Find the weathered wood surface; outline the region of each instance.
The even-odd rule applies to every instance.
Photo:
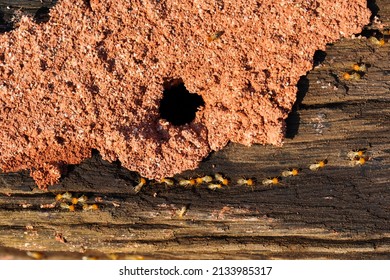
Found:
[[[363,39],[344,39],[328,47],[325,60],[301,79],[297,107],[288,121],[288,136],[282,148],[257,145],[250,147],[233,144],[207,158],[197,170],[180,174],[176,178],[185,178],[201,174],[225,173],[234,182],[241,176],[255,177],[259,180],[274,176],[291,167],[302,167],[302,175],[284,180],[282,186],[266,187],[259,184],[252,189],[232,184],[224,189],[213,191],[204,186],[191,188],[150,185],[135,194],[133,188],[137,180],[137,175],[122,168],[117,164],[110,164],[101,160],[98,155],[80,165],[71,167],[60,183],[46,192],[38,190],[27,173],[0,174],[0,259],[29,258],[26,252],[41,252],[44,259],[79,259],[85,256],[101,258],[203,259],[208,258],[225,259],[295,259],[299,258],[366,259],[390,259],[390,41],[381,48]],[[91,201],[98,199],[99,211],[84,211],[78,208],[74,213],[60,208],[41,208],[40,205],[54,203],[56,194],[66,192],[88,196]],[[360,61],[370,65],[365,76],[360,81],[344,81],[339,77],[355,63]],[[347,157],[349,150],[366,147],[371,158],[366,165],[352,167]],[[378,1],[379,15],[385,24],[390,24],[390,4],[388,0]],[[309,171],[308,165],[327,157],[329,164],[318,172]],[[184,206],[188,207],[187,213],[181,218],[176,213]],[[66,240],[65,244],[54,237],[60,233]]]

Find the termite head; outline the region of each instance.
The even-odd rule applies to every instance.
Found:
[[[326,159],[323,160],[318,163],[318,164],[320,168],[324,167],[328,162],[328,160]]]
[[[74,197],[73,197],[71,201],[72,204],[77,204],[78,202],[78,198]]]
[[[346,71],[343,75],[343,79],[346,80],[350,80],[351,78],[351,74],[347,72]]]
[[[299,168],[295,168],[291,169],[291,172],[292,176],[297,176],[301,171],[301,169]]]
[[[146,179],[144,177],[140,177],[139,184],[143,184],[142,185],[146,184]]]
[[[203,183],[203,179],[200,177],[198,177],[194,180],[196,180],[196,184],[200,185],[201,184]]]

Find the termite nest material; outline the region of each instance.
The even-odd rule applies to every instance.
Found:
[[[3,172],[14,172],[27,169],[40,188],[44,189],[60,180],[62,172],[61,166],[80,163],[91,156],[91,149],[98,150],[103,159],[111,162],[120,161],[122,167],[138,172],[144,178],[160,180],[194,168],[211,152],[220,150],[230,142],[238,143],[249,146],[255,143],[281,146],[284,138],[285,121],[296,99],[296,85],[301,76],[312,68],[312,59],[316,50],[325,48],[326,44],[360,32],[363,26],[369,22],[370,14],[366,0],[345,1],[309,0],[286,1],[282,0],[243,0],[218,2],[200,0],[196,6],[190,0],[140,1],[111,0],[103,1],[61,0],[50,11],[50,18],[41,20],[23,16],[15,29],[0,36],[1,81],[5,81],[0,87],[0,142],[0,167]]]

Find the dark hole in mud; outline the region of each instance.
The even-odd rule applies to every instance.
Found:
[[[57,136],[55,138],[56,142],[60,145],[64,145],[66,141],[65,140],[64,138]]]
[[[164,85],[163,97],[160,103],[160,117],[167,120],[174,125],[178,126],[186,124],[192,122],[195,118],[196,113],[200,107],[204,106],[204,101],[202,97],[195,93],[190,93],[185,87],[184,83],[180,80],[175,80],[169,82]]]

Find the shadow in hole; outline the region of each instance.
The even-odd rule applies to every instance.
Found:
[[[294,104],[291,112],[286,120],[286,135],[285,137],[289,139],[293,139],[298,133],[300,118],[298,111],[301,104],[305,96],[309,89],[309,81],[307,76],[301,76],[297,84],[297,96],[295,104]],[[326,56],[326,52],[321,50],[317,50],[314,54],[313,59],[313,68],[321,64],[325,60]]]
[[[163,97],[160,103],[160,114],[161,118],[166,120],[176,126],[187,124],[193,121],[199,108],[205,105],[203,98],[199,95],[195,93],[191,93],[186,89],[184,84],[181,79],[177,79],[165,84],[164,87]]]
[[[298,133],[299,128],[300,118],[298,111],[301,104],[305,96],[309,89],[309,81],[307,77],[305,76],[301,76],[300,79],[297,84],[298,91],[297,92],[297,98],[291,112],[286,120],[286,138],[291,139],[293,139]]]

